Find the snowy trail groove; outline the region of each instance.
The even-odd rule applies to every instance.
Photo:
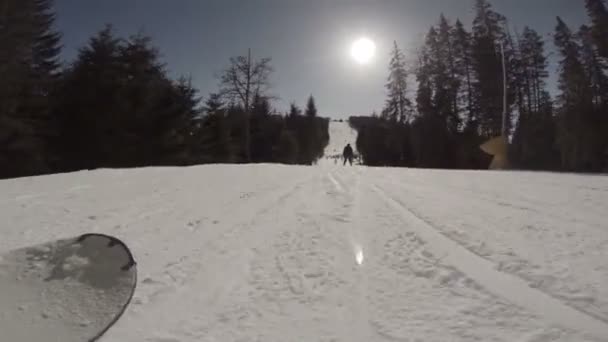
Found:
[[[542,291],[530,287],[528,283],[522,279],[497,270],[494,264],[467,249],[457,242],[442,234],[428,221],[420,217],[380,187],[374,185],[373,190],[388,204],[401,214],[408,226],[412,228],[420,238],[427,242],[431,250],[462,272],[488,290],[500,296],[517,305],[546,318],[562,326],[586,332],[597,337],[608,336],[608,326],[607,322],[575,309],[563,303]]]
[[[503,178],[500,173],[472,172],[471,176],[483,178],[478,183],[467,179],[431,187],[426,185],[425,175],[418,171],[406,171],[409,177],[398,177],[395,172],[386,172],[384,185],[400,192],[397,196],[402,205],[406,206],[410,212],[473,253],[496,264],[497,270],[523,278],[531,287],[537,288],[551,296],[603,322],[608,322],[608,287],[604,286],[606,279],[606,267],[601,259],[607,255],[606,214],[600,208],[608,198],[605,185],[606,177],[590,177],[571,175],[561,175],[562,184],[547,180],[557,175],[537,173],[515,173]],[[431,206],[423,205],[431,199],[437,203]],[[434,181],[446,181],[441,178],[432,177]],[[512,176],[517,176],[517,180],[509,181]],[[467,176],[465,172],[456,176]]]

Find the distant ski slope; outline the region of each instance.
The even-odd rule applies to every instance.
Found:
[[[347,121],[343,122],[330,122],[329,129],[330,137],[330,141],[325,151],[325,156],[341,155],[344,148],[347,144],[351,144],[354,150],[356,150],[356,144],[357,134],[355,130],[351,128]]]
[[[330,163],[317,167],[296,167],[277,165],[215,165],[185,168],[158,168],[97,171],[0,181],[0,252],[89,231],[109,233],[127,242],[138,260],[140,282],[130,308],[103,341],[505,341],[608,341],[608,232],[607,228],[608,177],[518,172],[446,171],[344,167]],[[332,132],[344,129],[346,125],[332,125]]]

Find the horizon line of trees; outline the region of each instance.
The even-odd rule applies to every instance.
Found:
[[[55,19],[51,0],[5,0],[0,19],[0,178],[6,178],[105,167],[135,167],[155,165],[191,165],[205,163],[242,163],[277,162],[291,164],[312,164],[321,157],[329,140],[328,119],[318,117],[312,94],[304,112],[293,103],[288,113],[280,113],[272,107],[269,82],[273,69],[269,58],[252,61],[251,54],[231,58],[219,81],[219,89],[203,102],[187,78],[171,79],[149,37],[137,35],[122,39],[107,26],[92,37],[68,66],[60,66],[61,36],[53,27]],[[608,169],[608,11],[604,0],[584,0],[591,21],[574,32],[558,16],[553,42],[559,56],[558,95],[553,99],[547,90],[548,60],[543,37],[528,26],[516,32],[507,29],[507,19],[493,9],[488,0],[476,0],[474,21],[469,31],[459,19],[453,22],[441,15],[437,24],[430,28],[413,68],[408,68],[404,54],[395,41],[390,61],[386,103],[379,116],[349,118],[350,123],[358,132],[357,147],[365,164],[376,165],[442,168],[487,168],[491,158],[479,149],[479,144],[502,133],[502,45],[507,66],[507,131],[510,138],[509,153],[515,167],[523,169],[599,172]],[[408,81],[414,77],[418,85],[413,100],[408,93]]]
[[[604,0],[584,0],[590,22],[573,32],[562,19],[557,17],[553,43],[559,56],[558,95],[552,99],[548,90],[548,58],[543,37],[527,25],[520,31],[508,30],[506,17],[495,11],[488,0],[476,0],[474,7],[475,15],[470,32],[459,19],[453,22],[441,15],[437,24],[430,27],[414,67],[410,69],[406,66],[405,58],[396,41],[390,58],[386,105],[380,114],[369,117],[352,117],[349,122],[358,132],[357,147],[366,165],[404,166],[413,167],[486,169],[492,159],[478,148],[484,141],[502,134],[503,91],[502,44],[507,72],[507,133],[510,139],[509,154],[513,167],[522,169],[588,172],[608,171],[608,11]],[[417,86],[414,100],[407,96],[409,78],[415,78]]]
[[[323,155],[323,151],[329,140],[328,129],[329,119],[318,117],[314,97],[310,96],[304,113],[293,103],[289,113],[278,113],[272,106],[273,97],[269,95],[269,79],[273,71],[270,58],[252,60],[250,55],[231,58],[221,76],[219,89],[202,104],[198,92],[187,78],[171,79],[150,38],[140,34],[124,38],[116,36],[109,25],[90,38],[88,44],[80,49],[75,60],[66,67],[60,66],[61,36],[54,28],[55,15],[52,9],[53,0],[5,0],[0,18],[0,143],[0,179],[88,169],[173,165],[190,165],[206,163],[251,163],[274,162],[293,164],[312,164]]]

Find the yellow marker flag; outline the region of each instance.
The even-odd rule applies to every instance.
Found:
[[[480,146],[481,150],[490,155],[494,156],[489,168],[493,170],[500,169],[506,169],[509,167],[508,152],[508,142],[506,138],[502,135],[491,139]]]

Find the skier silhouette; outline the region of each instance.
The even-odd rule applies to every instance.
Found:
[[[347,160],[348,161],[352,167],[353,163],[354,153],[352,148],[350,144],[347,144],[343,151],[343,158],[344,160],[343,165],[346,165]]]

